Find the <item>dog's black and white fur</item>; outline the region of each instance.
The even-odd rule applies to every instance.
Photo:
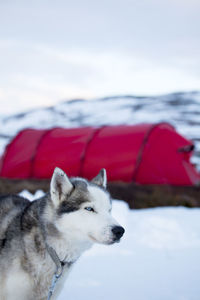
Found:
[[[56,168],[51,180],[50,193],[39,199],[32,202],[19,196],[5,196],[0,198],[0,300],[46,300],[48,295],[49,290],[56,266],[47,248],[50,247],[56,251],[60,261],[65,261],[63,275],[56,286],[55,292],[51,299],[56,299],[63,285],[64,281],[72,266],[84,251],[90,248],[93,243],[112,244],[117,241],[122,237],[124,230],[111,216],[111,201],[109,193],[106,190],[106,173],[104,169],[90,182],[82,178],[75,178],[69,179],[67,175],[60,169]]]

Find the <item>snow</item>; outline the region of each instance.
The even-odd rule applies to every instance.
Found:
[[[58,300],[81,300],[85,299],[90,300],[111,300],[109,299],[122,300],[199,300],[200,290],[199,280],[200,268],[200,209],[176,208],[160,208],[137,210],[130,210],[125,202],[113,200],[113,215],[126,230],[125,234],[120,243],[111,246],[97,245],[83,255],[75,265],[65,284],[64,288]],[[25,190],[21,194],[29,198],[34,198],[43,195],[42,191],[37,191],[37,194],[33,196]]]

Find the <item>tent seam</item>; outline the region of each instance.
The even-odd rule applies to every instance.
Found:
[[[142,144],[139,150],[136,162],[135,167],[133,171],[132,180],[134,182],[136,182],[136,178],[142,161],[142,159],[144,152],[145,147],[150,136],[154,130],[155,129],[160,125],[167,125],[173,128],[175,128],[172,125],[166,122],[159,122],[161,123],[153,124],[150,129],[146,132],[142,142]]]
[[[97,127],[90,135],[87,141],[84,149],[81,155],[80,160],[80,167],[79,176],[82,177],[83,175],[84,165],[88,149],[95,136],[97,136],[101,130],[102,130],[107,126],[100,126],[102,127]]]
[[[30,171],[29,178],[34,178],[34,167],[35,161],[38,151],[39,148],[41,143],[43,140],[48,134],[58,128],[52,128],[50,129],[46,129],[44,133],[42,134],[37,143],[37,146],[36,146],[33,154],[30,160],[31,160],[31,166]]]
[[[24,129],[19,132],[18,133],[14,138],[10,140],[10,141],[6,146],[4,152],[4,154],[2,156],[2,161],[0,171],[0,176],[2,176],[2,174],[4,167],[5,162],[10,148],[16,141],[23,133],[24,132],[28,130],[31,130],[31,128],[26,128]]]

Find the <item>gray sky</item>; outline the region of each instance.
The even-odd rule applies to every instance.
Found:
[[[122,0],[108,0],[94,1],[86,0],[56,1],[28,0],[22,1],[0,0],[0,94],[1,112],[5,113],[41,105],[48,105],[64,99],[77,98],[92,98],[104,96],[124,94],[151,95],[183,90],[200,90],[200,1],[192,0]]]

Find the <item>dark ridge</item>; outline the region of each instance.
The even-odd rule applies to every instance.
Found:
[[[105,101],[114,100],[120,100],[121,98],[130,99],[152,99],[156,97],[152,96],[141,96],[125,95],[121,95],[119,96],[115,96],[103,97],[99,99],[96,100],[100,100]]]
[[[70,104],[82,102],[87,100],[83,99],[73,99],[71,100],[65,100],[58,103],[61,104]]]
[[[0,138],[10,138],[11,136],[3,134],[0,134]]]

